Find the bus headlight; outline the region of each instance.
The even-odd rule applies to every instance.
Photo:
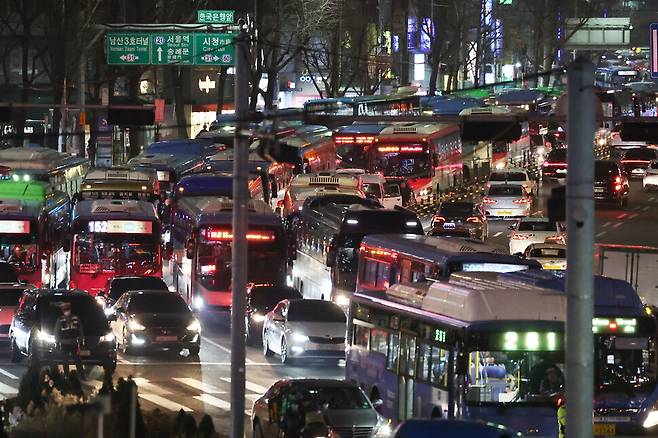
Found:
[[[392,436],[392,429],[389,420],[381,416],[378,418],[378,422],[375,429],[376,431],[375,435],[372,435],[376,438],[387,438]]]
[[[113,332],[110,332],[100,338],[100,342],[114,342],[115,338],[115,336]]]
[[[200,331],[201,327],[199,321],[196,319],[195,319],[185,328],[189,331],[197,332]]]
[[[258,323],[262,323],[266,319],[266,315],[261,314],[257,313],[255,313],[251,315],[251,317],[254,321]]]
[[[300,333],[296,333],[294,334],[293,335],[293,340],[298,343],[302,343],[307,342],[309,341],[309,337]]]
[[[643,427],[647,429],[655,427],[658,423],[658,410],[653,409],[655,410],[651,410],[648,414],[647,417],[643,423]]]
[[[348,307],[350,303],[350,298],[344,295],[336,295],[335,299],[335,303],[339,306],[344,307]]]
[[[128,325],[130,330],[133,331],[140,331],[145,330],[146,327],[137,321],[135,320],[131,320]]]
[[[200,310],[199,311],[203,309],[205,305],[204,299],[199,295],[198,295],[194,297],[193,302],[193,306],[196,310]]]

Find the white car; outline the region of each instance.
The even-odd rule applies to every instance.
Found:
[[[654,190],[658,189],[658,162],[653,162],[646,170],[646,172],[643,177],[643,186],[645,190]]]
[[[553,243],[566,244],[566,236],[565,229],[560,223],[552,222],[547,217],[527,217],[520,220],[514,225],[507,227],[512,231],[509,235],[509,246],[510,254],[523,254],[529,245],[537,243]]]
[[[529,215],[532,203],[532,198],[520,184],[503,184],[501,185],[493,185],[487,188],[482,201],[487,218],[504,218],[525,217]]]
[[[513,184],[521,184],[529,195],[537,195],[537,182],[533,180],[525,169],[519,168],[510,168],[508,169],[498,170],[492,171],[488,179],[487,187],[490,187],[494,185]]]
[[[293,299],[280,301],[275,308],[267,314],[263,326],[262,342],[264,355],[269,357],[274,353],[279,355],[282,363],[288,363],[295,358],[318,358],[345,359],[346,347],[346,316],[341,307],[330,301],[321,300]]]
[[[535,260],[542,264],[543,269],[550,270],[558,270],[565,271],[567,266],[566,253],[567,248],[565,244],[551,243],[536,243],[528,246],[524,253],[525,258]]]

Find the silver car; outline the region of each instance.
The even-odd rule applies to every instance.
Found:
[[[312,414],[320,414],[324,419],[326,426],[338,437],[386,438],[392,436],[392,431],[388,421],[377,412],[373,404],[356,384],[342,380],[320,379],[286,379],[275,382],[266,393],[254,402],[252,414],[253,438],[277,438],[281,436],[300,436],[300,429],[304,428],[306,419]],[[380,404],[382,400],[376,400],[374,404]],[[297,409],[290,409],[293,405]]]
[[[293,299],[280,301],[273,310],[267,314],[263,323],[263,351],[265,356],[270,356],[275,353],[279,355],[282,363],[288,363],[294,358],[323,358],[344,359],[346,350],[346,316],[343,310],[336,304],[330,301],[318,300]]]
[[[501,185],[493,185],[488,187],[482,200],[487,218],[506,218],[525,217],[529,215],[532,203],[532,199],[521,184],[505,184]]]

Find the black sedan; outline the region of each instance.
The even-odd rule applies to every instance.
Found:
[[[14,316],[9,330],[11,362],[19,362],[23,356],[27,356],[29,364],[35,366],[46,364],[80,363],[84,365],[101,365],[107,373],[112,373],[116,366],[116,341],[101,307],[96,302],[93,297],[83,291],[56,289],[32,289],[26,291]],[[71,330],[63,331],[65,314],[70,312],[70,317],[75,320],[76,334],[74,338],[70,338]],[[67,348],[73,344],[75,348]]]
[[[149,276],[117,276],[109,279],[102,291],[99,292],[97,296],[99,302],[109,309],[125,292],[141,290],[159,290],[168,291],[168,286],[161,278]]]
[[[247,312],[245,324],[247,339],[248,342],[254,341],[255,342],[259,341],[262,335],[262,326],[267,314],[281,301],[287,299],[299,299],[303,298],[301,294],[297,289],[287,286],[257,285],[250,288],[247,299]]]
[[[444,201],[439,206],[436,213],[431,220],[431,228],[429,234],[435,236],[457,236],[485,240],[488,235],[488,227],[487,218],[480,203],[472,201]]]
[[[108,317],[111,321],[112,328],[122,352],[128,354],[140,351],[153,350],[175,350],[180,351],[186,348],[192,356],[198,355],[200,350],[200,324],[181,296],[173,292],[158,290],[130,291],[122,295],[114,305]]]

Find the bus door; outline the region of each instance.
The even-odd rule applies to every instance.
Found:
[[[414,405],[413,401],[414,393],[414,384],[416,361],[416,339],[414,335],[400,333],[400,340],[399,363],[398,389],[397,387],[398,401],[398,421],[404,421],[414,416]]]

